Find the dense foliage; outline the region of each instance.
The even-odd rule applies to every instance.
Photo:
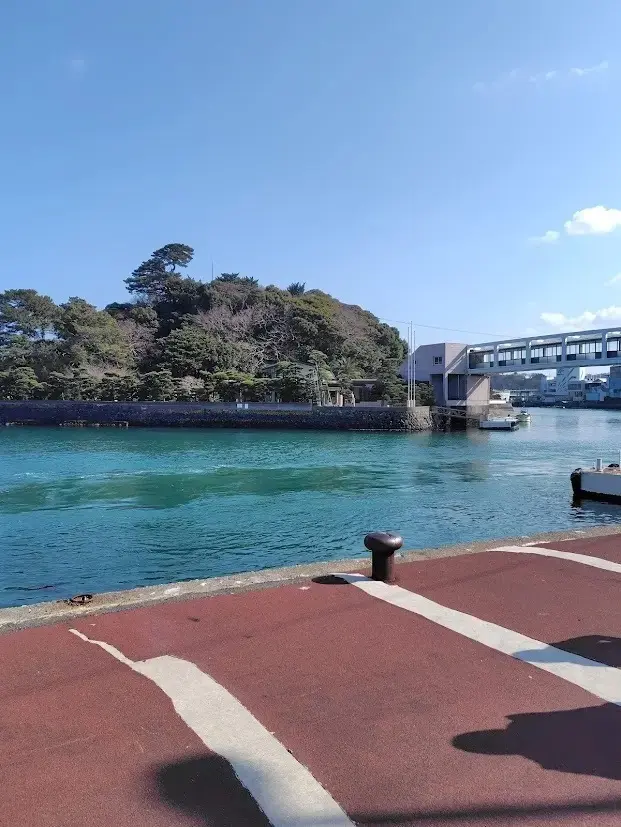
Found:
[[[109,305],[102,311],[77,296],[60,305],[30,289],[12,289],[0,294],[0,399],[194,400],[261,401],[275,392],[280,401],[308,401],[317,399],[326,380],[337,381],[346,393],[353,378],[374,378],[374,398],[402,401],[406,392],[396,373],[407,352],[397,330],[358,307],[342,304],[331,296],[294,281],[286,291],[274,286],[261,287],[255,279],[225,272],[208,283],[188,276],[185,271],[192,261],[194,250],[176,242],[157,250],[124,281],[133,300]]]

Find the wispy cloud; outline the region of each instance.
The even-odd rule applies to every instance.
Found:
[[[606,71],[609,67],[608,61],[603,61],[591,67],[586,67],[582,68],[576,67],[570,69],[569,74],[574,76],[581,77],[590,74]]]
[[[612,286],[621,283],[621,273],[618,273],[606,282],[607,286]]]
[[[528,82],[538,84],[554,80],[559,78],[560,74],[558,70],[550,70],[540,73],[536,74],[532,74],[528,76]]]
[[[586,310],[580,314],[575,316],[568,316],[559,312],[547,312],[541,313],[540,318],[547,326],[557,330],[572,330],[589,329],[601,327],[605,327],[610,324],[621,321],[621,306],[611,306],[595,311]]]
[[[495,91],[514,86],[531,84],[532,85],[543,85],[564,80],[584,77],[592,74],[606,71],[609,67],[609,61],[603,61],[593,66],[585,67],[573,67],[569,69],[548,69],[534,74],[521,69],[515,69],[503,74],[492,80],[476,82],[473,86],[474,92],[483,93]]]
[[[547,230],[543,235],[531,237],[529,240],[531,243],[538,244],[550,244],[555,243],[559,240],[560,236],[560,232],[553,230]]]

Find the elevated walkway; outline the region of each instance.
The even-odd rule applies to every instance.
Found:
[[[467,346],[467,373],[475,375],[490,375],[511,372],[520,372],[555,369],[562,367],[603,367],[621,363],[621,331],[617,327],[593,330],[567,332],[516,338]]]

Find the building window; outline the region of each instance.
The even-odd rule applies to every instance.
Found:
[[[494,355],[493,351],[484,352],[478,351],[471,351],[469,354],[469,365],[470,369],[493,367],[494,364],[493,359]]]
[[[437,356],[435,357],[434,358],[434,365],[441,365],[443,361],[443,357],[441,356]]]
[[[467,399],[467,377],[462,374],[448,374],[448,385],[447,389],[448,393],[448,399],[462,401]]]
[[[602,339],[593,341],[589,341],[568,343],[566,351],[568,361],[573,361],[581,359],[585,360],[594,358],[597,359],[601,358],[602,348]]]
[[[498,355],[498,363],[499,367],[525,364],[526,358],[526,348],[515,348],[513,349],[507,349],[499,350]]]
[[[531,363],[551,363],[563,360],[562,359],[562,350],[560,344],[550,344],[552,345],[534,346],[531,349]]]
[[[612,339],[607,339],[607,358],[618,358],[621,347],[621,340],[617,338]]]

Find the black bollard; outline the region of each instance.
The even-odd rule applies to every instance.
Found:
[[[396,581],[394,556],[396,551],[400,549],[403,544],[403,540],[400,535],[390,532],[373,532],[365,536],[364,543],[366,548],[372,552],[372,568],[371,579],[391,583]]]

